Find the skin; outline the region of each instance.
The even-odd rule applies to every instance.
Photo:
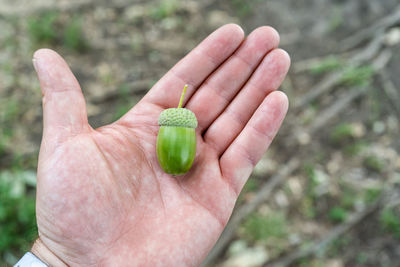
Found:
[[[261,27],[255,30],[246,38],[238,25],[228,24],[216,30],[171,69],[149,92],[141,101],[119,120],[109,125],[94,130],[88,123],[84,98],[77,81],[63,59],[53,51],[44,48],[35,52],[33,62],[39,78],[43,96],[44,129],[38,164],[37,200],[36,205],[39,237],[31,250],[44,261],[53,266],[196,266],[200,264],[215,243],[227,223],[239,193],[255,165],[267,149],[285,117],[288,106],[287,97],[281,92],[275,91],[284,79],[290,64],[289,55],[278,48],[279,37],[276,31],[269,27]],[[157,121],[159,114],[165,109],[177,106],[181,90],[185,84],[189,84],[184,106],[194,112],[199,122],[196,132],[197,138],[197,150],[194,164],[190,171],[182,176],[174,177],[163,172],[158,163],[156,155]]]

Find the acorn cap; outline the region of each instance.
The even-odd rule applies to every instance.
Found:
[[[171,108],[164,110],[160,115],[158,121],[159,126],[173,126],[177,127],[196,128],[197,126],[197,121],[196,117],[194,113],[188,109],[184,108]]]

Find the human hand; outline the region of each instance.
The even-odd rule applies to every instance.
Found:
[[[271,27],[259,27],[244,40],[244,34],[239,26],[230,24],[215,31],[168,72],[148,93],[142,100],[118,121],[98,129],[92,129],[88,123],[84,98],[78,83],[62,58],[51,50],[43,49],[36,52],[33,60],[42,87],[44,127],[38,166],[37,201],[36,206],[39,237],[31,250],[51,266],[195,266],[200,264],[217,240],[229,219],[238,195],[254,167],[268,147],[283,121],[288,105],[287,97],[281,92],[274,92],[282,82],[290,65],[287,53],[277,48],[280,36]],[[155,145],[158,130],[157,119],[163,109],[177,106],[183,85],[190,84],[185,99],[185,106],[196,114],[199,125],[196,130],[197,140],[197,152],[193,167],[186,175],[175,177],[164,173],[157,162]]]

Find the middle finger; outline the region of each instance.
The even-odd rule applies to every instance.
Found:
[[[210,76],[190,99],[185,107],[193,111],[198,119],[198,129],[201,133],[211,124],[226,107],[246,82],[267,53],[278,46],[279,42],[279,36],[276,30],[267,26],[263,26],[253,31],[246,39],[237,51],[221,66]]]

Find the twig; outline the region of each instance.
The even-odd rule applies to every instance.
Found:
[[[312,134],[320,129],[330,120],[336,116],[340,113],[346,110],[346,107],[356,99],[360,97],[367,92],[367,88],[361,87],[357,87],[352,89],[342,97],[335,101],[332,105],[320,112],[319,116],[314,120],[312,124],[308,127],[307,132],[310,134]],[[381,70],[386,66],[390,59],[392,55],[391,51],[388,48],[380,53],[380,55],[376,58],[372,64],[372,68],[377,72]],[[295,134],[295,130],[292,135],[285,144],[289,147],[295,145],[297,140]]]
[[[397,198],[391,201],[386,205],[385,204],[385,208],[390,209],[392,209],[400,206],[400,198]]]
[[[357,65],[361,64],[366,61],[373,58],[376,53],[378,52],[382,45],[384,40],[384,31],[375,31],[375,37],[365,49],[361,49],[350,52],[355,55],[347,60],[347,61],[352,63],[353,65]],[[335,57],[343,59],[347,57],[348,51],[336,54],[325,55],[327,56],[310,58],[298,61],[293,63],[293,68],[294,73],[297,73],[310,70],[314,66],[319,63],[331,57]]]
[[[282,184],[291,173],[298,169],[300,165],[300,161],[294,156],[283,168],[266,183],[265,183],[250,202],[242,206],[236,211],[233,214],[225,229],[220,238],[208,256],[203,263],[202,266],[207,266],[214,262],[217,258],[225,249],[230,242],[234,237],[237,229],[240,225],[243,220],[248,216],[261,204],[268,200],[275,188]]]
[[[284,267],[290,265],[298,260],[315,254],[319,251],[323,250],[336,239],[344,234],[350,230],[364,220],[365,218],[381,208],[393,207],[393,202],[395,206],[399,203],[398,199],[390,200],[390,198],[398,189],[393,187],[392,183],[394,179],[386,180],[383,186],[383,190],[379,198],[373,203],[361,211],[353,213],[347,221],[335,227],[325,235],[318,240],[314,241],[312,244],[306,247],[301,247],[289,254],[278,259],[272,260],[264,265],[264,267],[268,267],[272,266],[277,267]]]
[[[301,97],[294,103],[294,109],[300,109],[302,108],[312,101],[317,98],[324,93],[328,92],[330,89],[340,82],[341,78],[343,77],[344,71],[342,70],[343,71],[338,71],[331,74],[316,85],[310,89],[308,93]]]
[[[342,97],[337,100],[330,106],[321,111],[320,114],[313,122],[305,131],[306,132],[311,135],[316,132],[323,127],[332,119],[342,112],[346,110],[346,107],[352,103],[356,99],[360,97],[367,91],[366,88],[359,87],[353,89]],[[293,131],[291,136],[289,137],[285,143],[285,147],[292,147],[298,145],[298,140],[296,137],[297,131]]]
[[[346,95],[337,100],[329,107],[322,112],[313,122],[310,127],[310,132],[314,132],[320,129],[325,125],[326,125],[326,122],[333,118],[342,111],[344,111],[347,106],[357,98],[364,94],[367,90],[364,88],[355,88],[350,91],[351,92],[344,94]]]
[[[365,62],[373,59],[375,55],[379,52],[383,44],[385,38],[384,33],[384,31],[378,31],[376,32],[375,33],[375,37],[374,37],[366,48],[361,50],[352,57],[350,57],[349,62],[352,64],[359,65]]]
[[[393,13],[388,16],[386,16],[376,22],[370,26],[349,37],[342,42],[341,50],[344,51],[349,50],[355,47],[361,43],[366,41],[368,39],[373,37],[377,31],[384,30],[394,25],[399,22],[400,22],[400,5],[398,5]]]
[[[394,84],[387,73],[383,70],[382,70],[378,73],[382,82],[382,86],[381,88],[386,96],[388,100],[393,107],[397,115],[398,120],[400,117],[400,96]]]
[[[339,70],[329,75],[314,87],[310,89],[308,93],[301,97],[294,105],[294,109],[301,109],[309,103],[317,98],[321,95],[330,91],[333,87],[341,82],[343,76],[346,72],[346,70]],[[372,59],[379,51],[382,45],[384,39],[383,34],[379,34],[370,44],[369,46],[349,59],[352,67],[358,67],[363,63]],[[374,63],[371,64],[374,65]]]
[[[289,265],[300,259],[311,255],[323,249],[333,241],[350,230],[352,228],[362,221],[362,220],[375,211],[380,207],[382,203],[382,199],[379,199],[373,204],[366,208],[361,212],[357,212],[352,216],[344,223],[334,228],[327,234],[317,241],[314,242],[309,246],[305,248],[301,248],[280,259],[271,262],[267,262],[263,267],[273,266],[280,267],[284,267]]]
[[[392,57],[392,52],[391,50],[387,48],[388,49],[383,50],[376,59],[372,62],[371,66],[375,72],[380,72],[389,62]]]
[[[313,67],[314,66],[324,61],[329,58],[333,57],[338,58],[344,58],[344,55],[340,54],[332,54],[328,55],[309,58],[304,59],[293,62],[291,69],[294,73],[298,73],[311,70]]]

